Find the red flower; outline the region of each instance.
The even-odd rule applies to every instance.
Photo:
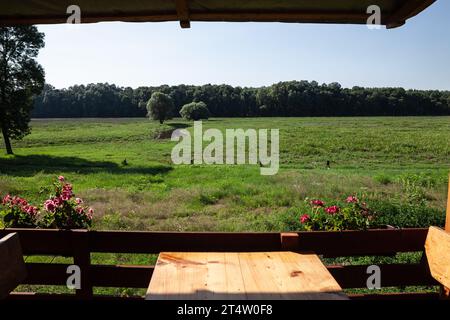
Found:
[[[341,209],[337,206],[333,206],[329,207],[325,209],[328,214],[333,214],[331,215],[338,213],[340,210]]]
[[[346,202],[349,203],[357,203],[359,201],[357,197],[353,196],[349,196],[348,198],[347,196]]]
[[[3,198],[2,203],[2,205],[5,205],[11,201],[12,197],[8,194]]]
[[[324,207],[324,205],[325,205],[323,201],[319,200],[313,200],[312,199],[311,204],[318,207]]]
[[[301,216],[300,219],[301,223],[303,224],[310,220],[310,216],[307,214],[305,214]]]
[[[62,199],[60,200],[67,201],[70,199],[72,194],[70,193],[72,192],[68,192],[64,191],[63,192],[60,197]]]
[[[32,216],[36,215],[38,212],[38,208],[33,206],[27,205],[22,208],[23,211]]]
[[[44,206],[47,211],[54,212],[55,208],[55,206],[54,202],[50,199],[45,201]]]

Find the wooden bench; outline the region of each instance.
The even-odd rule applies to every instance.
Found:
[[[19,284],[23,282],[27,275],[25,263],[23,259],[22,251],[18,233],[11,233],[0,239],[0,299],[7,297],[11,291],[15,289]]]
[[[447,212],[446,217],[445,230],[437,227],[430,227],[426,239],[425,248],[426,258],[430,272],[433,278],[441,284],[441,297],[444,299],[450,299],[450,178],[449,183],[447,203]]]

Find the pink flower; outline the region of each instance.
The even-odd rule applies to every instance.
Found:
[[[27,205],[29,206],[26,206],[22,208],[24,212],[25,211],[28,214],[32,216],[36,215],[38,211],[38,208],[33,206]]]
[[[44,202],[44,206],[47,211],[54,212],[54,211],[56,207],[54,202],[50,199]]]
[[[89,220],[93,220],[92,219],[94,213],[94,210],[91,208],[89,208],[88,213],[87,215],[86,215]]]
[[[84,208],[82,207],[78,207],[77,206],[76,211],[78,214],[83,214],[84,212]]]
[[[13,205],[19,205],[24,206],[28,205],[27,201],[24,199],[17,196],[16,196],[12,197],[12,198],[10,202]]]
[[[62,199],[60,200],[67,201],[71,198],[71,194],[70,192],[66,192],[64,191],[61,195],[60,197]]]
[[[322,207],[324,206],[324,202],[320,200],[313,200],[312,199],[311,204],[318,207]]]
[[[5,205],[11,201],[12,197],[8,194],[3,198],[2,203],[2,205]]]
[[[329,207],[325,209],[328,214],[333,214],[331,215],[338,213],[340,210],[341,209],[337,206],[333,206]]]
[[[310,216],[307,214],[305,214],[301,216],[300,219],[301,223],[303,224],[310,220]]]
[[[57,207],[61,205],[62,205],[63,201],[64,200],[59,197],[56,197],[52,199],[54,205]]]
[[[76,198],[75,201],[77,205],[84,203],[82,202],[84,201],[80,198]]]
[[[65,181],[65,177],[61,175],[58,177],[58,179],[60,182],[64,182]]]
[[[353,196],[348,196],[346,200],[347,203],[357,203],[359,201],[357,197]]]

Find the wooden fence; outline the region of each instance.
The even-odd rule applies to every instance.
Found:
[[[130,265],[100,265],[91,263],[91,253],[157,254],[163,251],[215,252],[278,251],[286,250],[300,252],[312,252],[327,257],[364,256],[391,256],[401,252],[423,252],[428,229],[395,229],[360,231],[279,233],[230,233],[148,232],[72,230],[68,231],[29,229],[0,229],[0,237],[12,232],[18,232],[24,255],[44,255],[73,257],[75,265],[80,266],[82,274],[81,287],[74,295],[39,295],[17,293],[11,294],[10,299],[32,299],[36,298],[65,299],[100,299],[105,298],[93,294],[93,287],[112,287],[147,288],[154,270],[154,266]],[[383,287],[427,286],[438,285],[431,276],[425,262],[414,264],[390,264],[378,265],[381,269]],[[68,264],[42,263],[26,263],[28,275],[23,284],[42,285],[66,285]],[[331,265],[327,268],[342,288],[366,288],[367,265]],[[437,298],[437,294],[400,293],[396,294],[352,295],[354,299],[374,298],[381,299]]]

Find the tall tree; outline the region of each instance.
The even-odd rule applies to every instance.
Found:
[[[44,47],[44,34],[39,32],[35,26],[18,26],[16,27],[0,27],[0,123],[1,127],[7,154],[13,154],[10,139],[20,139],[30,132],[29,124],[31,111],[33,107],[33,96],[38,94],[42,91],[44,84],[44,72],[42,67],[37,63],[36,58],[40,49]]]
[[[169,95],[165,94],[161,92],[154,92],[151,96],[150,100],[148,101],[147,108],[149,117],[154,120],[158,120],[162,124],[166,120],[171,118],[171,114],[173,107],[173,102]]]

